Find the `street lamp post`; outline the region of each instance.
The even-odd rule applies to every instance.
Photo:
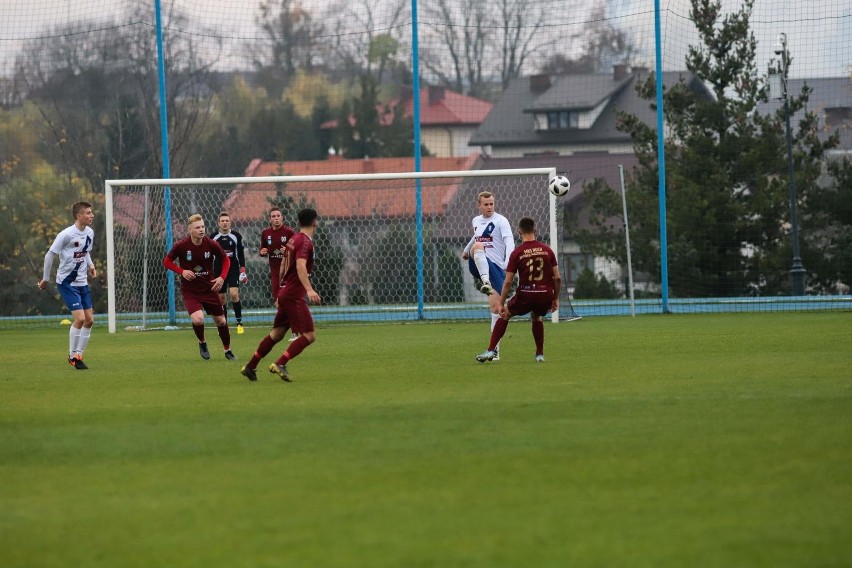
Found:
[[[788,99],[788,77],[789,53],[787,49],[787,38],[785,33],[780,33],[775,51],[775,54],[780,56],[780,63],[777,69],[771,62],[769,70],[770,92],[778,92],[777,98],[783,99],[786,131],[786,143],[788,170],[792,251],[793,256],[790,272],[792,295],[802,297],[805,293],[805,277],[806,271],[802,263],[799,247],[797,200],[794,178],[794,173],[790,111]]]

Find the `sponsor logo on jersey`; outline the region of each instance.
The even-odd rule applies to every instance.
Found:
[[[272,240],[272,236],[270,235],[268,236],[267,237],[267,244],[270,245],[271,245]]]
[[[187,261],[191,261],[192,259],[192,253],[191,251],[187,251],[186,254],[186,259]]]
[[[204,253],[204,257],[205,259],[209,259],[211,255],[211,254],[209,251],[205,251]]]

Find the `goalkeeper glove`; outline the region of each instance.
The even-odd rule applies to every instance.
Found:
[[[238,279],[240,283],[245,284],[249,281],[247,276],[245,267],[241,267],[243,268],[240,268],[240,273]]]

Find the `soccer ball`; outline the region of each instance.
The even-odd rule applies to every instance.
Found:
[[[570,182],[568,178],[564,176],[558,175],[549,181],[549,189],[550,193],[557,197],[565,196],[570,191]]]

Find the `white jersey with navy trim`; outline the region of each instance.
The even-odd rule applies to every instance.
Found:
[[[494,213],[489,217],[478,215],[472,219],[474,234],[473,241],[482,243],[487,258],[505,270],[509,256],[515,247],[514,238],[511,227],[507,219],[500,214]]]
[[[48,251],[58,255],[60,260],[56,275],[56,283],[77,286],[83,286],[88,285],[88,268],[92,263],[90,254],[94,237],[94,231],[88,226],[81,230],[75,224],[61,231]]]

